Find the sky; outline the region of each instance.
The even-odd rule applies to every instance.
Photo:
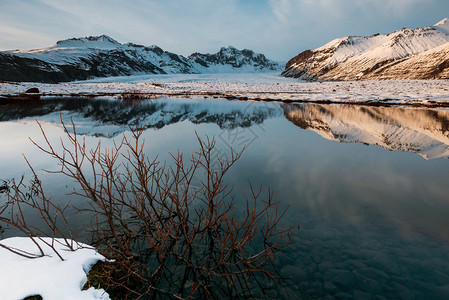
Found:
[[[125,0],[0,0],[0,50],[25,49],[46,47],[64,39],[105,34],[123,43],[131,42],[148,46],[155,44],[165,50],[187,56],[194,52],[215,53],[220,47],[232,45],[240,49],[246,48],[261,53],[272,59],[286,61],[304,50],[320,47],[333,39],[349,35],[371,35],[377,33],[387,33],[406,27],[412,28],[433,25],[442,19],[449,16],[449,0]]]

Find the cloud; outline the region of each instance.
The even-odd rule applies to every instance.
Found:
[[[1,0],[0,20],[2,37],[0,44],[0,48],[32,48],[46,46],[61,39],[91,35],[107,34],[121,42],[132,42],[146,45],[157,44],[166,50],[186,55],[196,51],[207,52],[216,52],[220,46],[232,45],[241,48],[247,48],[264,53],[271,58],[288,60],[299,51],[320,46],[334,38],[346,35],[364,35],[379,32],[389,32],[404,27],[431,25],[439,21],[449,9],[449,1],[445,0],[198,0],[135,0],[126,2],[121,0],[17,0],[13,1]]]
[[[335,18],[351,17],[355,19],[359,17],[373,16],[383,18],[387,16],[404,17],[411,11],[422,5],[430,5],[435,4],[436,0],[357,0],[270,0],[270,4],[273,12],[279,22],[288,23],[293,23],[292,20],[304,19],[308,20],[312,17],[319,16]],[[361,15],[354,15],[355,12],[361,13]],[[445,0],[437,0],[440,2]]]
[[[43,46],[54,43],[53,39],[49,36],[45,34],[31,30],[23,29],[15,27],[12,27],[0,20],[0,36],[2,37],[0,43],[0,49],[5,50],[10,50],[27,48],[30,44],[41,45]],[[17,37],[21,37],[21,39],[17,39]]]
[[[417,5],[428,4],[428,5],[434,3],[434,0],[396,0],[392,1],[388,0],[381,0],[376,2],[378,9],[383,10],[383,12],[403,18],[406,17],[409,12],[414,9]]]
[[[251,40],[255,33],[260,27],[259,16],[253,15],[246,9],[242,9],[242,0],[216,0],[212,2],[208,0],[169,0],[165,1],[139,0],[127,2],[112,0],[89,1],[83,0],[76,1],[58,0],[42,0],[45,4],[59,10],[76,17],[80,23],[96,32],[101,29],[106,33],[123,42],[129,41],[146,44],[157,44],[165,49],[180,52],[186,55],[204,49],[217,51],[219,47],[229,44],[237,44]]]

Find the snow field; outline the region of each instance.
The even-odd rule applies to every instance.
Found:
[[[40,295],[46,300],[58,300],[62,299],[85,300],[106,300],[110,299],[108,294],[102,289],[97,290],[93,288],[82,291],[81,289],[87,280],[87,273],[95,262],[106,259],[90,246],[83,244],[79,244],[77,251],[70,251],[67,247],[63,245],[63,240],[59,239],[55,239],[55,250],[64,258],[64,262],[57,256],[55,251],[36,238],[35,240],[43,249],[45,256],[31,259],[16,254],[0,246],[0,299],[11,300],[19,300],[32,295]],[[0,240],[0,244],[9,247],[37,255],[40,253],[37,247],[30,238],[20,237],[15,237],[2,240]],[[51,238],[43,238],[44,242],[51,243]]]
[[[382,102],[390,104],[404,104],[411,105],[415,104],[432,105],[445,104],[449,103],[449,80],[398,80],[376,81],[340,81],[318,82],[305,82],[289,78],[284,78],[274,74],[262,74],[196,74],[156,75],[147,75],[105,78],[80,82],[54,84],[32,83],[0,83],[0,96],[16,96],[33,87],[37,87],[44,96],[100,96],[104,95],[117,96],[123,93],[141,93],[171,96],[195,95],[209,97],[227,97],[248,98],[248,100],[285,101],[302,101],[346,103],[373,102]]]

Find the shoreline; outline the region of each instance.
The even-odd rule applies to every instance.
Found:
[[[140,100],[164,97],[197,97],[205,99],[214,99],[219,98],[231,100],[293,103],[338,104],[376,106],[407,106],[429,108],[449,107],[449,80],[399,80],[377,81],[342,81],[320,82],[269,82],[257,83],[257,75],[254,82],[239,82],[237,77],[235,82],[224,81],[218,76],[212,80],[199,80],[195,77],[186,75],[170,82],[170,78],[163,78],[151,77],[134,82],[132,76],[114,82],[115,78],[110,78],[111,82],[105,82],[107,78],[100,82],[81,82],[50,84],[44,83],[16,82],[0,82],[0,104],[11,101],[34,99],[49,97],[110,97],[129,100]],[[40,93],[24,93],[31,88],[37,88]]]

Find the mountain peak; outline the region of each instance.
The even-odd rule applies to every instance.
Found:
[[[437,26],[444,25],[449,23],[449,18],[445,18],[443,19],[439,22],[436,24],[434,25]]]
[[[433,26],[434,28],[447,34],[449,34],[449,18],[445,18]]]
[[[121,45],[120,43],[107,35],[101,35],[99,36],[92,36],[77,38],[72,38],[64,40],[61,40],[56,43],[58,46],[71,47],[76,47],[99,48],[115,48]]]
[[[215,70],[215,72],[221,72],[219,66],[227,66],[232,69],[226,69],[226,72],[232,72],[238,69],[240,72],[271,71],[280,70],[281,66],[276,62],[269,60],[263,54],[255,53],[251,50],[246,49],[240,50],[232,46],[222,47],[217,53],[211,54],[210,53],[204,54],[196,52],[192,54],[187,58],[192,60],[196,63],[210,70]]]
[[[239,50],[233,46],[230,45],[226,47],[221,47],[219,51],[220,52],[238,52]]]

